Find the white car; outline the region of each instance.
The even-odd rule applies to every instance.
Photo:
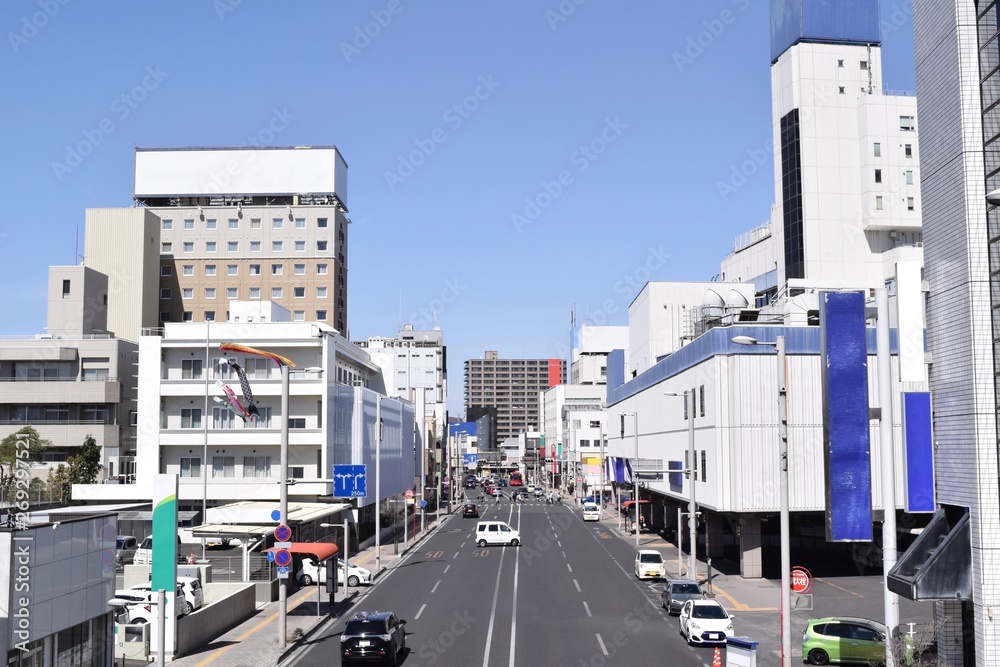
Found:
[[[725,644],[727,636],[733,636],[733,628],[732,617],[718,601],[706,599],[692,599],[685,602],[681,609],[679,617],[679,631],[689,644]]]
[[[296,579],[303,585],[311,585],[317,581],[326,582],[326,562],[318,570],[315,561],[310,558],[304,558],[301,566],[296,575]],[[372,576],[370,570],[348,563],[346,567],[347,579],[347,584],[352,587],[356,587],[362,584],[371,584]],[[343,558],[337,558],[338,585],[344,586],[345,581],[345,562]]]
[[[144,624],[152,621],[155,608],[157,604],[157,592],[151,590],[150,584],[141,584],[130,588],[115,591],[115,599],[127,602],[124,606],[127,616],[123,615],[129,624]],[[179,618],[185,614],[185,598],[182,584],[178,583],[174,598],[174,610],[175,618]],[[120,617],[116,613],[116,618]]]
[[[640,579],[650,578],[659,579],[665,579],[665,564],[662,556],[658,551],[652,550],[639,550],[636,555],[634,568],[635,576]]]

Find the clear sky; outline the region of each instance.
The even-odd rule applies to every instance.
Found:
[[[763,0],[654,1],[542,0],[486,3],[463,0],[288,1],[238,0],[6,0],[0,4],[3,159],[0,172],[5,204],[0,210],[0,335],[44,332],[47,267],[81,260],[85,208],[130,206],[134,146],[337,145],[349,165],[348,323],[351,340],[395,335],[401,322],[432,328],[435,314],[448,346],[451,412],[462,410],[462,362],[493,349],[508,358],[566,357],[571,309],[579,322],[626,325],[628,305],[646,280],[712,280],[737,235],[767,221],[773,196],[768,3]],[[911,4],[882,1],[883,81],[889,90],[914,90]]]

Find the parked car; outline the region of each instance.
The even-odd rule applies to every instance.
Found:
[[[374,611],[370,612],[358,612],[348,621],[340,639],[341,665],[364,661],[380,660],[393,665],[397,664],[399,652],[405,649],[405,620],[400,619],[392,612]]]
[[[704,599],[693,599],[685,602],[679,615],[679,631],[689,644],[725,644],[727,636],[733,635],[732,617],[718,601]]]
[[[480,516],[478,508],[475,503],[468,503],[463,506],[462,513],[463,518],[473,517],[476,518]]]
[[[704,594],[698,583],[692,580],[674,579],[668,581],[661,594],[661,606],[665,609],[667,609],[669,614],[679,614],[683,605],[687,600],[694,599],[704,599]]]
[[[115,558],[117,566],[122,566],[133,563],[136,550],[138,546],[138,541],[136,537],[129,535],[119,535],[116,539],[116,549]]]
[[[326,562],[317,571],[316,562],[311,558],[304,558],[300,568],[296,574],[296,579],[303,585],[307,586],[319,581],[326,581]],[[373,576],[369,570],[352,564],[347,564],[346,568],[347,574],[347,584],[352,587],[356,587],[362,584],[370,584]],[[345,584],[345,562],[343,558],[337,558],[337,574],[339,586]]]
[[[144,538],[137,548],[134,554],[133,563],[137,565],[152,565],[152,543],[153,539],[151,535]],[[177,560],[178,563],[187,563],[187,558],[182,552],[182,546],[180,536],[177,536],[177,549],[178,547]]]
[[[121,600],[127,600],[128,604],[125,607],[129,624],[151,623],[157,602],[157,591],[152,590],[151,585],[147,583],[137,585],[129,588],[115,591],[115,598]],[[182,584],[178,582],[174,597],[174,613],[176,618],[182,617],[185,613],[186,608],[185,601],[185,595]]]
[[[635,576],[640,579],[649,578],[654,578],[661,579],[665,578],[665,564],[662,556],[658,551],[645,549],[637,551],[634,567]]]
[[[885,659],[885,626],[878,622],[862,618],[846,617],[826,617],[808,620],[806,629],[803,635],[802,656],[803,661],[816,665],[824,665],[832,663],[859,663],[874,664],[883,663]]]

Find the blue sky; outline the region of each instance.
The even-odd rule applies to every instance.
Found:
[[[8,0],[0,4],[0,80],[4,94],[0,172],[6,204],[0,213],[0,294],[5,302],[0,334],[42,333],[48,265],[74,264],[82,247],[85,208],[131,206],[134,147],[336,144],[349,164],[348,322],[352,339],[395,334],[401,321],[430,328],[435,314],[449,348],[450,410],[456,414],[462,406],[462,362],[492,349],[509,358],[565,357],[572,308],[579,322],[627,324],[627,306],[646,280],[711,280],[737,235],[768,220],[772,192],[768,3],[762,0],[655,1],[549,0],[504,2],[385,0],[349,2],[233,0],[161,1]],[[884,83],[892,90],[914,90],[911,2],[882,2]]]

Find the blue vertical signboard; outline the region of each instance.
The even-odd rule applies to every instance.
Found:
[[[904,509],[910,513],[935,511],[934,467],[931,395],[927,392],[903,392],[901,401],[902,407],[902,416],[904,483]]]
[[[826,496],[826,539],[835,542],[872,540],[871,482],[867,354],[864,292],[822,292],[820,296],[820,324],[824,427],[825,488]]]

